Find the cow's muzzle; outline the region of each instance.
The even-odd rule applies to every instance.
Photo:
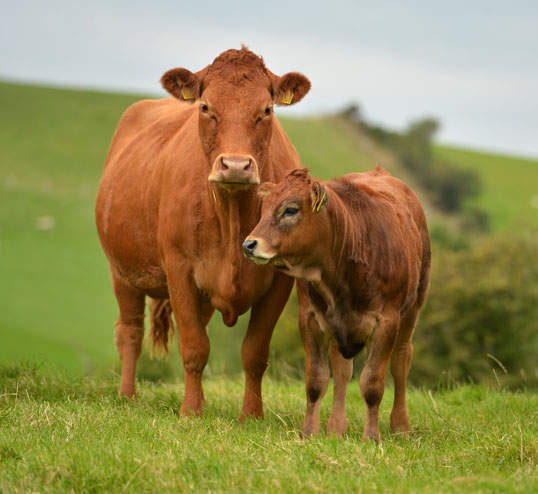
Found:
[[[217,183],[223,187],[231,190],[240,189],[253,185],[260,185],[257,161],[250,155],[236,155],[220,154],[213,164],[211,172],[208,178],[209,182],[213,182]]]

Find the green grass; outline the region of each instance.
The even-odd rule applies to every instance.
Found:
[[[116,396],[118,376],[98,380],[87,378],[65,378],[59,374],[43,373],[30,366],[13,365],[0,370],[0,492],[18,493],[179,492],[245,493],[350,492],[419,493],[423,492],[524,493],[538,491],[538,394],[515,393],[478,386],[461,386],[451,390],[411,391],[408,398],[412,427],[409,440],[387,432],[392,394],[388,389],[381,408],[382,443],[361,443],[364,409],[356,381],[351,383],[347,407],[349,423],[348,435],[339,440],[322,436],[305,441],[299,435],[304,409],[304,384],[298,381],[276,382],[266,378],[264,386],[266,420],[239,425],[238,417],[243,388],[241,379],[205,379],[206,408],[202,419],[179,418],[183,386],[139,383],[139,396],[136,402],[122,402]],[[326,426],[330,399],[326,398],[322,413],[322,424]]]
[[[471,170],[477,173],[483,183],[483,191],[477,198],[472,200],[470,205],[479,207],[489,214],[492,229],[496,231],[524,231],[530,228],[538,229],[538,160],[525,159],[449,147],[443,146],[437,146],[435,152],[438,157],[463,168]]]

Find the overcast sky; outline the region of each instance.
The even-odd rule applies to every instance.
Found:
[[[352,102],[358,102],[369,120],[402,129],[410,120],[432,115],[442,122],[439,141],[480,148],[538,157],[538,1],[457,0],[365,1],[326,0],[322,2],[295,0],[262,2],[226,0],[182,1],[122,1],[0,0],[0,78],[58,85],[105,89],[163,95],[158,81],[163,72],[175,66],[197,71],[209,63],[221,52],[244,43],[263,57],[268,67],[277,74],[298,70],[309,77],[313,85],[310,94],[297,106],[284,110],[290,114],[316,114],[335,111]]]

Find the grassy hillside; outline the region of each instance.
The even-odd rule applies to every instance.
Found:
[[[183,385],[141,385],[137,402],[120,402],[116,396],[116,379],[69,379],[56,375],[44,374],[29,367],[11,366],[0,369],[0,492],[134,492],[293,493],[301,492],[468,493],[525,493],[538,491],[538,395],[510,393],[478,386],[466,386],[434,392],[413,391],[408,394],[412,431],[409,440],[387,432],[392,394],[388,389],[380,411],[382,443],[361,443],[365,412],[356,382],[350,388],[347,407],[349,423],[348,434],[344,440],[319,437],[304,441],[299,434],[304,412],[304,386],[298,381],[276,382],[268,379],[264,382],[266,419],[241,426],[238,419],[243,387],[241,380],[219,378],[206,380],[207,405],[202,419],[178,418],[183,391]],[[327,425],[330,398],[326,398],[322,413],[322,427]]]
[[[483,192],[470,204],[479,207],[490,214],[491,228],[496,231],[520,231],[538,227],[538,160],[533,160],[466,150],[443,146],[437,146],[435,152],[438,157],[463,168],[475,171],[483,182]]]
[[[118,361],[113,341],[113,324],[117,316],[117,307],[111,291],[106,260],[101,250],[94,225],[93,208],[99,179],[110,140],[121,114],[139,96],[64,90],[0,83],[0,249],[0,332],[2,336],[0,363],[30,357],[52,362],[76,373],[89,371],[96,367],[107,367]],[[306,165],[310,167],[313,175],[326,179],[354,171],[372,169],[378,160],[392,172],[413,184],[413,178],[407,176],[389,154],[355,132],[344,122],[335,118],[290,119],[280,118]],[[494,225],[501,229],[517,223],[534,185],[538,183],[538,163],[487,157],[440,147],[439,152],[467,166],[472,166],[492,180],[486,184],[481,204],[494,215]],[[208,372],[240,371],[239,349],[246,322],[244,316],[235,328],[224,328],[217,313],[210,325],[212,350]],[[171,367],[181,368],[177,349],[171,356]],[[509,179],[503,176],[503,167],[509,167]],[[491,174],[490,161],[496,172]],[[427,207],[431,219],[434,212]]]

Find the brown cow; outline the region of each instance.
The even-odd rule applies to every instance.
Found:
[[[406,401],[406,383],[412,356],[411,337],[428,289],[431,254],[426,220],[418,198],[406,185],[379,167],[375,171],[348,175],[329,182],[321,182],[309,177],[306,169],[291,171],[285,180],[278,184],[263,184],[258,192],[265,197],[260,221],[243,244],[244,254],[258,264],[269,264],[298,279],[299,309],[299,324],[306,352],[307,411],[302,431],[307,435],[319,433],[319,416],[321,401],[327,389],[329,378],[328,353],[331,358],[334,382],[334,402],[327,433],[339,435],[346,431],[345,399],[347,386],[352,374],[352,358],[368,345],[368,357],[360,378],[360,389],[367,406],[367,416],[363,438],[379,439],[378,416],[380,403],[383,396],[387,366],[391,356],[391,370],[395,383],[395,395],[391,418],[392,431],[406,432],[410,429]]]
[[[96,218],[100,240],[110,263],[114,291],[119,305],[120,315],[116,327],[116,343],[122,363],[120,396],[132,397],[135,393],[135,369],[143,338],[145,297],[150,297],[153,342],[167,350],[168,338],[173,329],[171,311],[178,326],[182,359],[185,372],[185,394],[181,414],[200,414],[203,405],[202,374],[208,360],[210,346],[206,327],[215,309],[221,312],[226,325],[234,326],[239,315],[252,308],[248,329],[240,352],[245,373],[245,393],[241,416],[263,416],[261,381],[267,365],[270,337],[289,295],[294,280],[268,267],[259,267],[243,258],[241,243],[260,217],[261,205],[255,190],[260,181],[280,181],[289,170],[300,167],[299,157],[273,113],[273,105],[289,105],[300,101],[310,88],[308,78],[294,72],[278,77],[269,71],[261,58],[244,48],[222,53],[207,67],[196,73],[180,68],[167,71],[161,79],[162,85],[174,98],[141,101],[130,107],[122,117],[113,139],[106,162],[97,199]]]

